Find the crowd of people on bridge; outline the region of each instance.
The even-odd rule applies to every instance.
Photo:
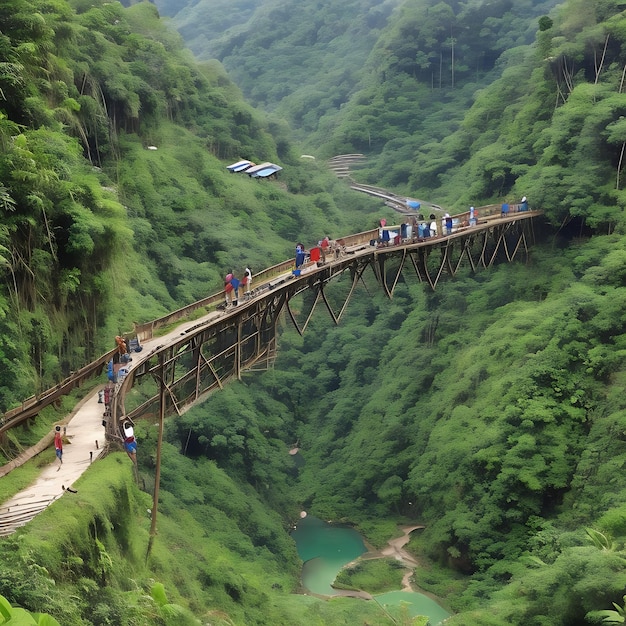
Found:
[[[508,217],[509,213],[514,211],[521,212],[528,211],[528,204],[526,196],[524,196],[519,204],[510,205],[508,202],[504,202],[501,206],[501,217]]]
[[[224,281],[225,305],[226,307],[238,305],[239,297],[239,292],[240,286],[243,290],[243,296],[246,300],[252,298],[252,273],[249,267],[245,267],[243,276],[241,280],[238,279],[232,271],[226,274]]]
[[[371,243],[380,247],[386,247],[390,245],[397,245],[410,241],[420,241],[445,235],[452,234],[455,225],[455,222],[448,212],[442,217],[440,225],[435,214],[431,213],[428,218],[421,214],[410,216],[401,223],[399,232],[394,231],[387,228],[386,219],[381,219],[379,223],[379,238]],[[456,226],[460,225],[459,219],[456,219]]]
[[[471,206],[468,211],[453,217],[447,211],[440,219],[432,212],[427,217],[422,213],[405,217],[399,227],[399,232],[388,227],[386,219],[381,219],[378,224],[378,236],[370,241],[371,246],[384,247],[410,242],[422,241],[450,235],[459,229],[478,225],[479,213],[475,207]],[[294,256],[293,275],[298,277],[308,262],[323,266],[329,258],[339,259],[347,250],[343,239],[334,240],[325,235],[316,245],[307,250],[302,242],[298,242],[295,247]],[[243,289],[244,300],[252,297],[252,275],[250,269],[246,267],[241,281],[232,270],[224,276],[224,289],[225,303],[219,308],[227,308],[239,305],[240,289]],[[519,204],[510,204],[506,202],[501,205],[501,217],[505,217],[512,211],[528,211],[528,203],[525,195]]]
[[[126,339],[119,334],[115,339],[115,349],[112,357],[107,364],[107,384],[98,392],[98,403],[104,404],[104,410],[102,418],[102,426],[106,427],[108,422],[112,417],[112,404],[119,387],[129,373],[133,352],[143,351],[138,338]],[[137,445],[132,432],[132,426],[127,419],[124,425],[125,432],[129,426],[131,431],[130,437],[126,432],[119,436],[130,459],[136,462]]]
[[[297,277],[307,261],[320,265],[326,264],[329,258],[338,259],[346,252],[345,240],[341,239],[331,239],[327,234],[324,238],[318,241],[316,246],[311,247],[308,252],[303,243],[297,243],[295,250],[294,268],[293,272]]]
[[[478,210],[472,205],[468,211],[454,218],[447,211],[439,221],[434,212],[427,217],[421,213],[407,217],[401,222],[399,232],[394,231],[387,228],[386,219],[381,219],[379,223],[379,235],[377,240],[373,240],[370,244],[382,247],[414,241],[424,241],[431,238],[450,235],[457,230],[461,228],[477,226],[479,217]],[[508,217],[509,213],[528,211],[528,202],[525,195],[518,204],[502,203],[500,217]]]

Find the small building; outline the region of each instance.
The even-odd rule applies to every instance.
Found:
[[[247,170],[256,164],[248,160],[241,160],[226,167],[231,172],[242,172]]]
[[[259,165],[257,165],[246,170],[246,172],[250,177],[257,178],[267,178],[276,177],[278,171],[281,171],[283,168],[275,164],[268,162],[266,162]]]

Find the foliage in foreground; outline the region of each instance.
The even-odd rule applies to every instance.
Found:
[[[31,625],[44,626],[60,626],[59,622],[47,614],[32,614],[24,609],[17,607],[12,607],[10,603],[4,597],[0,595],[0,624],[5,624],[13,626],[27,626]]]
[[[165,444],[157,533],[150,556],[146,559],[150,522],[151,497],[136,488],[127,456],[118,452],[98,461],[75,484],[76,494],[68,493],[11,538],[0,540],[0,591],[11,602],[37,612],[45,610],[64,626],[149,625],[177,626],[207,622],[218,626],[251,624],[289,626],[296,623],[336,624],[350,618],[377,624],[381,619],[380,607],[351,598],[339,598],[328,601],[296,594],[300,564],[283,520],[262,501],[254,490],[232,480],[215,462],[204,460],[192,461]],[[141,477],[148,482],[155,434],[151,426],[139,424]]]

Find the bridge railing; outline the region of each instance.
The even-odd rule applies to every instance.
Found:
[[[160,328],[166,327],[190,316],[200,309],[209,309],[225,302],[225,292],[222,290],[205,298],[189,304],[160,318],[142,324],[134,323],[134,331],[140,342],[151,339]],[[253,275],[253,285],[268,282],[275,277],[290,270],[294,263],[293,259],[280,263],[265,269],[258,273]]]
[[[502,213],[502,204],[492,204],[479,207],[476,208],[476,213],[479,223],[481,220],[499,218]],[[527,205],[520,203],[509,203],[509,213],[516,213],[528,210]],[[468,211],[462,213],[456,214],[453,217],[462,221],[469,221],[470,212]]]
[[[214,307],[224,302],[224,291],[222,290],[205,298],[190,304],[155,320],[141,324],[134,324],[134,331],[141,342],[152,338],[158,329],[168,326],[190,316],[200,309]],[[281,262],[265,269],[258,273],[253,275],[253,285],[263,285],[275,278],[292,270],[294,266],[294,258]],[[378,229],[373,229],[341,238],[346,248],[367,243],[371,240],[378,237]]]
[[[0,434],[33,416],[60,397],[67,394],[73,389],[80,386],[85,381],[100,375],[105,367],[117,349],[113,349],[87,365],[72,373],[61,382],[39,394],[34,395],[26,399],[18,406],[4,413],[0,418]]]

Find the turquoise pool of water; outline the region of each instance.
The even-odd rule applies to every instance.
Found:
[[[300,557],[304,563],[302,575],[302,583],[311,592],[322,595],[337,595],[337,591],[330,587],[337,574],[342,567],[367,551],[361,536],[354,529],[340,525],[330,524],[318,518],[308,516],[299,522],[296,529],[292,533]]]
[[[374,596],[375,600],[384,607],[396,607],[405,605],[408,613],[411,617],[415,617],[419,615],[424,615],[429,617],[431,626],[435,626],[451,615],[432,599],[424,594],[418,592],[398,591],[392,591],[386,593]]]

